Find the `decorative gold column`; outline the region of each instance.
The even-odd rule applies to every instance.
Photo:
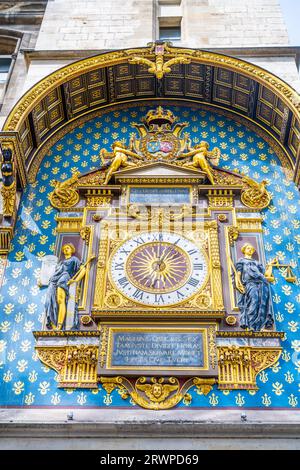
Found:
[[[209,238],[211,259],[212,285],[214,302],[215,308],[219,310],[223,310],[224,308],[222,285],[221,264],[219,251],[218,228],[217,221],[206,222],[205,227],[209,229]]]

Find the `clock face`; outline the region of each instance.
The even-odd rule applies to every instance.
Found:
[[[208,269],[206,255],[196,244],[179,234],[166,232],[148,232],[136,236],[124,242],[122,246],[118,248],[111,258],[110,271],[111,278],[117,289],[130,299],[146,305],[162,307],[179,303],[189,298],[203,286],[207,277]]]

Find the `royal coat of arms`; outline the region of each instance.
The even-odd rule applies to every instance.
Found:
[[[146,160],[155,161],[169,161],[171,160],[186,149],[188,142],[188,133],[181,137],[182,131],[188,124],[184,122],[174,124],[177,119],[171,111],[165,110],[160,106],[154,110],[150,110],[140,124],[134,123],[133,126],[138,130],[140,137],[138,138],[133,134],[131,138],[131,145],[134,152],[143,156]]]

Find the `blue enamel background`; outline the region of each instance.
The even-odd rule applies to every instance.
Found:
[[[0,406],[4,406],[119,407],[135,406],[128,399],[124,401],[116,390],[109,397],[101,387],[97,390],[73,390],[67,391],[57,388],[55,372],[42,364],[38,359],[34,349],[35,341],[31,331],[41,329],[45,291],[38,288],[37,281],[42,256],[53,253],[55,243],[56,211],[49,203],[48,196],[56,179],[66,179],[76,170],[83,173],[99,166],[99,150],[103,147],[108,149],[114,140],[127,139],[133,130],[130,122],[138,122],[151,107],[137,107],[112,112],[81,125],[58,141],[42,162],[36,182],[28,186],[22,198],[13,243],[13,249],[9,255],[0,297],[1,312],[0,323],[0,371],[1,383]],[[293,182],[287,180],[277,157],[265,141],[247,128],[220,115],[191,108],[168,106],[180,120],[189,122],[189,131],[194,145],[204,138],[210,143],[210,147],[219,146],[222,152],[221,167],[232,170],[236,168],[255,179],[267,179],[273,198],[271,206],[263,211],[264,240],[267,259],[277,256],[285,263],[299,264],[300,224],[299,211],[299,194]],[[192,390],[192,403],[188,405],[181,403],[178,407],[222,407],[299,408],[300,351],[299,318],[299,265],[294,271],[298,278],[296,284],[290,284],[276,271],[277,280],[272,290],[277,329],[285,331],[286,337],[282,344],[284,351],[278,364],[260,373],[258,378],[259,392],[240,391],[222,392],[215,387],[206,397]]]

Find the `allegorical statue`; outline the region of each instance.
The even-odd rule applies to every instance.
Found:
[[[126,147],[124,143],[120,141],[117,141],[112,144],[112,148],[113,152],[108,152],[104,149],[101,149],[100,154],[100,158],[103,164],[105,158],[109,158],[112,160],[105,178],[104,185],[108,184],[109,181],[113,173],[119,170],[120,167],[135,167],[138,165],[135,163],[127,160],[129,156],[139,159],[139,160],[143,158],[134,152]]]
[[[64,255],[64,259],[57,264],[54,274],[50,279],[46,297],[45,307],[46,315],[46,325],[48,329],[60,330],[64,328],[66,317],[68,300],[69,298],[69,288],[72,283],[78,283],[85,276],[86,270],[86,263],[82,266],[79,259],[74,255],[75,251],[75,247],[72,243],[68,243],[62,246],[62,251]],[[75,312],[73,329],[78,329],[78,316]]]
[[[3,215],[10,217],[13,215],[15,206],[16,192],[16,182],[14,176],[14,167],[12,150],[9,148],[1,148],[2,157],[1,168],[2,181],[1,192],[2,197],[3,201]]]
[[[252,257],[256,250],[251,244],[247,243],[241,249],[244,257],[239,259],[235,266],[234,272],[235,278],[235,286],[239,292],[238,305],[241,313],[240,322],[241,328],[257,331],[271,328],[274,323],[271,301],[271,294],[268,279],[270,279],[271,265],[267,265],[266,270],[264,270],[263,265]]]
[[[218,165],[220,156],[220,151],[216,146],[212,151],[208,151],[209,147],[209,143],[202,141],[193,148],[189,147],[189,152],[182,154],[179,158],[183,158],[193,157],[192,161],[185,163],[181,166],[194,169],[200,168],[204,172],[205,172],[210,182],[213,184],[215,183],[213,174],[211,166],[208,160],[210,159],[213,160],[216,165]]]

